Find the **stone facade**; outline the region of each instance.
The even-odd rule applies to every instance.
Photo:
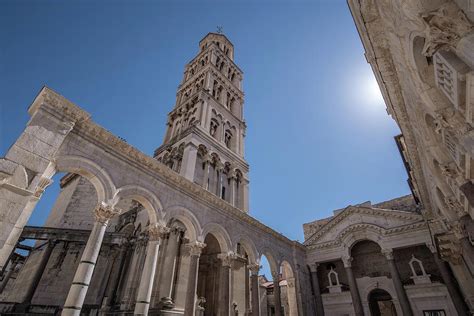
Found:
[[[401,1],[348,0],[349,6],[390,113],[403,133],[395,138],[408,173],[412,195],[376,204],[367,202],[335,211],[333,216],[304,224],[305,244],[292,241],[256,220],[248,213],[249,167],[244,158],[245,122],[243,112],[242,72],[234,62],[234,46],[223,34],[210,33],[201,40],[197,56],[187,64],[173,110],[169,113],[165,138],[152,157],[147,156],[92,121],[88,113],[47,87],[43,88],[28,109],[31,118],[22,134],[0,161],[0,312],[4,314],[179,315],[465,315],[474,312],[473,247],[474,187],[472,183],[473,123],[474,14],[469,1]],[[25,226],[39,199],[57,172],[66,174],[61,180],[61,191],[44,227]],[[274,282],[266,285],[259,277],[261,255],[268,258]],[[36,240],[33,246],[24,244],[23,240]]]

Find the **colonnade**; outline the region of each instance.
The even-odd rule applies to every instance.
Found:
[[[178,227],[169,228],[159,222],[148,226],[146,230],[146,254],[136,295],[134,310],[134,315],[147,315],[150,308],[153,287],[160,286],[161,301],[168,301],[172,303],[173,285],[176,268],[176,262],[179,255],[179,250],[182,240],[187,241],[183,245],[186,253],[189,257],[189,270],[187,278],[186,296],[184,303],[184,316],[194,316],[199,303],[197,299],[197,287],[199,275],[199,261],[206,244],[198,241],[189,241],[183,237],[183,230]],[[105,203],[101,203],[94,211],[95,221],[76,271],[63,308],[62,315],[80,315],[98,258],[105,232],[111,218],[119,214],[119,210]],[[235,306],[231,300],[232,296],[232,274],[235,261],[241,261],[243,257],[230,251],[216,255],[221,265],[219,280],[218,307],[219,315],[231,315]],[[245,292],[245,303],[243,307],[245,315],[249,315],[251,306],[251,315],[255,316],[260,315],[260,301],[258,273],[260,268],[259,263],[251,262],[247,259],[244,270],[247,278]],[[168,240],[166,246],[166,255],[163,259],[163,270],[160,277],[160,285],[154,283],[160,249],[164,239]],[[277,306],[281,306],[279,279],[279,273],[273,273],[275,282],[275,294]],[[281,315],[281,309],[277,308],[276,316]]]

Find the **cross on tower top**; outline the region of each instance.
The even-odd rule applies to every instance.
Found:
[[[221,26],[217,26],[217,33],[219,34],[223,34],[223,27]]]

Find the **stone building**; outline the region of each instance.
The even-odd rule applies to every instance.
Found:
[[[474,6],[470,0],[348,0],[349,7],[390,114],[400,127],[402,134],[394,138],[406,167],[412,195],[376,204],[366,202],[334,211],[334,216],[303,224],[305,243],[292,241],[256,220],[249,213],[249,167],[244,158],[245,122],[243,112],[242,72],[234,62],[234,46],[223,34],[210,33],[200,40],[198,55],[187,64],[174,107],[169,114],[164,142],[150,158],[95,123],[87,112],[50,89],[43,88],[28,109],[31,118],[22,134],[0,161],[0,312],[4,314],[43,314],[230,315],[466,315],[474,314],[474,274],[473,233],[474,199],[473,172],[474,134],[473,127],[474,87]],[[60,182],[61,191],[44,227],[25,226],[39,199],[56,173],[65,173]],[[259,271],[262,254],[268,259],[274,282],[260,282]]]

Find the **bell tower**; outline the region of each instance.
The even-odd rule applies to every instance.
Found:
[[[153,154],[156,159],[183,176],[208,190],[243,211],[248,212],[248,175],[249,167],[244,158],[244,142],[246,126],[243,116],[243,106],[244,94],[242,90],[242,72],[234,62],[234,47],[224,34],[216,33],[209,33],[199,42],[199,54],[185,66],[183,79],[178,88],[174,109],[168,114],[167,128],[163,143]]]

